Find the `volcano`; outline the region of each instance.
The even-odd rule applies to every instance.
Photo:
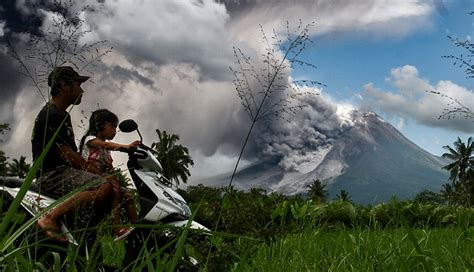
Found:
[[[449,173],[441,168],[448,163],[444,158],[433,155],[419,147],[404,136],[395,128],[376,114],[372,112],[354,114],[353,125],[332,141],[305,155],[311,157],[290,171],[286,170],[278,158],[269,159],[252,164],[236,173],[233,184],[240,189],[248,189],[253,187],[262,188],[270,192],[279,192],[287,195],[304,194],[307,190],[307,186],[317,179],[326,185],[330,198],[334,197],[342,190],[346,190],[350,195],[353,201],[360,204],[374,204],[389,200],[393,196],[402,199],[412,198],[419,192],[424,190],[439,191],[448,180]],[[226,185],[230,179],[229,174],[211,178],[205,183],[213,185]]]

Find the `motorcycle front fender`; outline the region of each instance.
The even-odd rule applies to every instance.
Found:
[[[210,232],[210,230],[206,227],[199,223],[195,221],[191,221],[190,228],[191,229],[200,230],[204,232]],[[183,228],[187,226],[188,222],[188,220],[177,220],[179,221],[175,221],[167,222],[167,224],[172,226],[177,227]]]

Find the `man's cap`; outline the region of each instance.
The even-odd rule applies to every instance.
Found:
[[[48,79],[48,86],[51,86],[50,87],[54,85],[53,83],[72,80],[74,81],[78,81],[81,83],[89,79],[91,77],[87,76],[82,76],[77,73],[72,67],[68,66],[60,66],[55,68],[54,68],[52,72],[49,74]]]

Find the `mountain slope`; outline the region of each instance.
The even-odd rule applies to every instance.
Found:
[[[342,189],[349,190],[354,200],[360,203],[370,203],[388,199],[393,195],[402,198],[414,197],[416,193],[426,189],[438,191],[448,178],[448,172],[440,168],[447,164],[442,159],[431,154],[420,148],[406,138],[388,123],[382,121],[375,115],[366,115],[367,125],[362,127],[354,127],[354,131],[342,139],[344,147],[342,153],[347,166],[343,175],[338,176],[328,189],[333,195]]]
[[[401,198],[412,198],[419,192],[426,189],[436,191],[440,190],[443,184],[447,182],[448,172],[440,168],[447,164],[442,158],[435,156],[420,148],[405,137],[397,130],[374,113],[354,114],[354,125],[345,131],[341,136],[327,144],[326,149],[321,149],[319,156],[324,159],[314,159],[314,165],[305,166],[306,172],[287,171],[280,165],[279,160],[275,158],[252,165],[238,172],[234,183],[237,188],[247,189],[253,187],[260,187],[268,190],[289,194],[306,193],[306,186],[317,178],[326,184],[331,197],[333,197],[343,189],[349,192],[355,202],[363,204],[376,203],[388,200],[392,195]],[[230,179],[228,174],[208,180],[212,185],[225,185]]]

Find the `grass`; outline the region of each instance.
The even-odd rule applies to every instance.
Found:
[[[459,227],[468,223],[452,227],[427,229],[410,227],[398,227],[384,228],[376,226],[369,228],[317,227],[312,224],[307,224],[299,232],[272,239],[267,242],[245,239],[237,239],[241,245],[228,247],[220,247],[216,244],[220,258],[214,258],[208,263],[202,259],[202,271],[217,271],[214,267],[225,267],[233,271],[474,271],[474,227]],[[37,242],[28,245],[28,230],[22,240],[16,244],[12,244],[6,252],[10,257],[0,262],[0,267],[8,271],[58,271],[67,267],[78,270],[95,271],[98,260],[91,258],[83,258],[73,246],[66,249],[42,247],[42,250],[55,251],[67,250],[68,258],[52,252],[50,265],[43,264],[42,260],[33,257]],[[130,271],[140,271],[145,268],[161,271],[173,271],[181,254],[162,254],[150,252],[144,247],[138,250],[143,251]],[[113,243],[111,237],[105,233],[100,239],[100,249],[103,263],[120,268],[124,253],[124,243]],[[183,242],[187,235],[185,231],[177,236],[178,247],[186,247]],[[225,239],[219,233],[215,233],[212,240]],[[230,254],[236,258],[226,259],[226,255]],[[20,249],[18,245],[27,245],[26,249]],[[213,262],[226,263],[220,266]],[[156,248],[163,248],[163,245],[156,245]]]
[[[334,230],[312,229],[284,237],[267,244],[261,244],[251,258],[239,262],[234,265],[233,271],[474,271],[474,227],[469,229],[458,228],[436,229],[429,230],[405,228],[391,229],[376,229]]]
[[[181,257],[189,255],[197,257],[201,264],[202,271],[409,271],[474,271],[474,238],[473,209],[451,208],[430,205],[424,206],[393,200],[389,203],[366,208],[357,207],[348,202],[335,201],[324,205],[313,205],[309,202],[294,202],[269,200],[274,206],[267,207],[258,195],[241,196],[232,200],[235,206],[226,205],[225,214],[232,214],[224,220],[232,228],[214,233],[209,239],[193,241],[192,236],[188,237],[188,229],[180,230],[167,245],[158,239],[154,240],[155,235],[149,236],[151,243],[136,248],[138,255],[128,267],[130,271],[172,271],[183,263]],[[39,236],[35,237],[34,218],[27,217],[21,209],[11,212],[11,201],[3,202],[0,194],[0,220],[5,226],[0,239],[0,270],[13,271],[96,271],[101,264],[124,269],[122,262],[125,252],[124,243],[113,243],[110,234],[110,223],[106,220],[100,225],[91,227],[97,231],[99,242],[89,245],[88,255],[77,247],[53,247]],[[161,234],[163,224],[141,226]],[[256,221],[252,221],[250,215],[269,213]],[[256,202],[262,204],[253,206],[248,213],[242,208]],[[194,215],[202,209],[196,207]],[[85,245],[83,240],[78,240],[79,244]],[[242,225],[250,222],[251,226]]]

